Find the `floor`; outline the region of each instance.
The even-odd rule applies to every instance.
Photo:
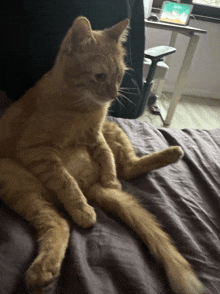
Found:
[[[178,104],[172,120],[169,126],[164,126],[162,120],[159,115],[155,115],[151,114],[147,108],[143,115],[139,119],[142,121],[147,121],[156,127],[166,127],[176,129],[190,128],[197,129],[211,129],[220,128],[220,100],[218,99],[205,98],[201,97],[189,96],[185,96],[183,95]],[[171,97],[171,93],[163,93],[161,98],[157,104],[162,114],[163,118],[165,118]]]

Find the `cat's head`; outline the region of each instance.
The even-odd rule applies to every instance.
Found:
[[[93,31],[90,23],[88,19],[81,16],[76,19],[64,38],[63,43],[62,41],[55,65],[57,69],[62,76],[62,81],[65,92],[71,100],[71,94],[73,97],[73,101],[75,104],[88,106],[97,105],[102,105],[117,98],[119,88],[123,78],[126,68],[124,61],[125,51],[122,44],[126,39],[129,22],[128,18],[122,21],[110,28],[100,31]]]

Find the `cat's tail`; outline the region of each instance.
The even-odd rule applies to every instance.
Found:
[[[162,263],[164,267],[172,289],[178,294],[208,294],[206,290],[195,274],[188,262],[178,251],[169,237],[162,229],[155,217],[144,208],[129,194],[125,192],[113,189],[104,188],[97,184],[90,191],[89,196],[95,200],[98,205],[115,213],[127,223],[133,230],[137,232],[149,249],[152,255]]]
[[[135,207],[131,208],[130,213],[134,223],[137,228],[137,231],[147,245],[151,253],[162,263],[164,267],[169,281],[171,286],[175,293],[182,294],[207,294],[206,290],[195,274],[187,260],[180,254],[170,238],[168,236],[161,228],[154,216],[137,204]]]
[[[168,236],[161,228],[159,224],[156,220],[154,216],[137,204],[135,207],[131,208],[133,211],[130,212],[134,222],[135,222],[137,227],[137,231],[147,245],[152,255],[153,255],[162,263],[164,267],[169,281],[172,289],[179,294],[208,294],[205,288],[199,280],[188,261],[180,254],[170,238]]]
[[[206,290],[192,269],[190,264],[185,259],[170,242],[166,244],[167,248],[164,248],[162,243],[160,250],[161,252],[156,256],[160,259],[164,266],[171,286],[175,293],[188,294],[207,294]]]

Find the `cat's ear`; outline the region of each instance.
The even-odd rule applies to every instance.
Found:
[[[127,39],[128,31],[130,22],[129,19],[126,19],[118,23],[110,28],[105,30],[109,37],[117,42],[125,42]]]
[[[73,24],[65,38],[63,44],[65,48],[65,50],[69,52],[74,51],[78,46],[82,46],[93,43],[94,41],[94,37],[93,37],[91,25],[89,21],[86,17],[80,16],[81,17],[77,17],[73,23]]]
[[[76,43],[80,44],[84,44],[91,43],[94,39],[92,35],[92,30],[91,25],[89,21],[86,17],[80,16],[74,22],[72,28],[72,37]]]

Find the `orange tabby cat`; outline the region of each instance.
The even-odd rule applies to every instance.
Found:
[[[135,154],[127,135],[115,124],[105,120],[110,102],[117,98],[118,91],[126,68],[124,61],[125,52],[121,42],[125,40],[129,21],[125,20],[108,29],[101,31],[92,31],[89,21],[84,17],[78,17],[67,33],[62,43],[53,68],[41,78],[39,82],[15,103],[8,108],[0,122],[0,173],[1,197],[8,206],[31,223],[38,232],[39,253],[25,275],[28,288],[35,293],[43,293],[43,289],[52,283],[59,274],[67,246],[70,233],[70,226],[61,209],[61,203],[75,223],[82,227],[88,228],[96,223],[96,213],[86,200],[94,201],[101,207],[117,214],[135,231],[139,234],[152,253],[164,266],[172,288],[176,293],[187,294],[198,294],[205,293],[202,285],[193,272],[189,264],[176,249],[169,238],[162,230],[154,217],[137,202],[134,197],[123,191],[117,178],[128,179],[178,161],[184,153],[180,147],[174,147],[139,158]]]

